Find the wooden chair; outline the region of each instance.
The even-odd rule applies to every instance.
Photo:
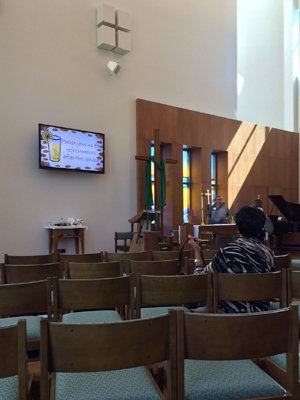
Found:
[[[121,261],[115,261],[111,262],[105,262],[87,263],[67,262],[66,264],[65,275],[66,279],[96,279],[114,277],[120,276],[121,272]]]
[[[161,276],[149,276],[136,274],[136,318],[149,318],[167,313],[169,308],[175,306],[183,306],[187,312],[187,303],[193,303],[205,301],[207,309],[206,311],[210,313],[212,310],[212,285],[211,273],[209,272],[206,274],[199,275]]]
[[[1,399],[8,399],[31,400],[32,396],[33,374],[27,375],[26,344],[26,320],[20,320],[13,326],[0,328],[0,393]]]
[[[180,254],[180,251],[153,251],[151,252],[152,256],[152,261],[157,261],[166,260],[177,259],[179,262],[179,256],[181,257],[180,260],[180,272],[184,272],[185,259],[189,257],[193,257],[193,250],[191,249],[189,250],[183,250]]]
[[[279,299],[280,305],[281,308],[287,306],[286,281],[286,271],[284,270],[269,273],[239,274],[218,273],[213,270],[213,293],[214,313],[218,313],[218,305],[219,301],[224,301],[231,302],[236,301],[240,302],[249,301],[266,301],[275,299]]]
[[[151,260],[152,254],[151,256],[151,251],[134,252],[130,253],[131,252],[123,253],[113,253],[107,252],[105,251],[103,255],[103,262],[120,261],[125,259],[138,260]]]
[[[194,257],[188,257],[190,258],[185,258],[184,262],[183,271],[184,273],[189,275],[193,273],[195,269]],[[202,253],[206,265],[207,265],[211,262],[218,250],[203,250]]]
[[[188,275],[192,275],[195,269],[195,260],[190,258],[185,257],[183,265],[183,270],[184,274]]]
[[[98,397],[102,400],[117,398],[136,398],[140,400],[152,398],[167,399],[164,395],[145,366],[167,360],[168,367],[167,394],[168,400],[177,400],[176,361],[176,317],[174,309],[167,315],[150,319],[101,324],[65,324],[41,321],[41,400],[56,399],[75,398],[88,400]],[[82,378],[80,372],[86,372]],[[49,382],[49,372],[51,377]]]
[[[43,280],[34,282],[0,285],[0,327],[16,324],[19,319],[26,319],[27,327],[27,345],[28,351],[35,350],[39,350],[40,346],[40,324],[41,314],[45,314],[50,321],[52,317],[51,290],[51,281]]]
[[[56,256],[55,252],[50,254],[40,255],[25,255],[17,256],[5,254],[4,257],[4,264],[23,264],[21,265],[30,264],[35,264],[52,263],[57,262]]]
[[[151,232],[155,233],[158,239],[160,248],[163,251],[168,251],[172,250],[172,235],[164,235],[160,232],[162,231],[153,231]]]
[[[289,306],[292,302],[298,305],[298,329],[300,333],[300,308],[299,310],[300,304],[300,271],[296,271],[292,269],[288,268],[290,269],[287,269],[287,303]]]
[[[199,314],[185,313],[181,310],[177,310],[178,378],[178,400],[202,398],[207,400],[226,399],[298,399],[298,340],[297,317],[297,306],[293,306],[289,309],[260,313],[227,315],[215,314]],[[262,371],[252,360],[280,353],[287,353],[287,393],[281,386]]]
[[[100,262],[104,261],[103,258],[103,252],[99,252],[99,253],[76,254],[70,254],[66,253],[60,254],[60,261],[63,262],[64,270],[66,269],[66,263],[69,262],[87,263]]]
[[[151,251],[152,258],[150,259],[153,261],[165,260],[174,259],[178,259],[179,255],[179,251]],[[183,250],[182,255],[182,259],[186,258],[187,257],[192,258],[193,256],[193,251],[192,249],[190,250]]]
[[[39,264],[18,265],[8,264],[0,264],[1,280],[1,284],[14,283],[20,283],[38,281],[47,279],[48,277],[52,277],[56,276],[63,279],[63,265],[61,261],[57,263]]]
[[[177,250],[179,250],[179,230],[171,230],[171,235],[172,241],[171,239],[172,245],[172,249],[175,248]]]
[[[53,321],[60,321],[60,314],[63,314],[62,321],[68,323],[76,323],[111,322],[121,321],[120,315],[124,316],[124,310],[127,305],[127,319],[134,314],[135,303],[134,298],[134,275],[124,277],[97,279],[61,279],[53,278]],[[102,312],[99,310],[111,310],[108,312]],[[120,309],[120,314],[115,309]]]
[[[176,259],[174,260],[148,261],[128,260],[124,260],[123,266],[120,267],[124,268],[122,272],[128,275],[132,273],[138,273],[142,275],[176,275],[178,267],[178,260]]]
[[[115,232],[115,238],[114,236],[115,244],[115,253],[117,253],[119,251],[125,252],[125,253],[129,251],[130,245],[131,240],[133,235],[131,231],[127,232]],[[119,241],[121,241],[121,244],[119,244]]]
[[[218,251],[219,250],[203,250],[202,253],[203,257],[206,262],[207,263],[211,261],[214,257]]]
[[[257,360],[258,365],[281,384],[285,389],[287,386],[286,359],[285,354],[281,354],[271,357]],[[300,332],[300,312],[299,308],[300,302],[300,271],[295,271],[289,268],[285,271],[287,271],[287,300],[288,304],[296,304],[298,307],[298,332]],[[300,374],[299,376],[298,390],[300,394]]]
[[[278,272],[279,271],[282,269],[292,268],[292,257],[290,253],[282,255],[275,255],[275,268]]]

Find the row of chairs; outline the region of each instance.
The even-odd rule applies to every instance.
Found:
[[[62,254],[56,253],[41,255],[35,255],[17,256],[4,254],[4,264],[35,264],[59,262],[59,261],[66,262],[94,262],[115,261],[119,261],[123,259],[156,261],[161,260],[174,259],[179,257],[179,251],[153,251],[150,250],[133,253],[112,253],[104,251],[98,253],[80,254]],[[278,270],[282,268],[297,268],[298,265],[297,260],[292,260],[292,255],[290,253],[282,255],[275,255],[275,262]],[[206,263],[210,262],[218,251],[216,250],[203,250],[202,253]],[[193,259],[194,255],[192,249],[190,250],[184,250],[182,253],[182,258],[188,258]]]
[[[188,275],[193,273],[194,269],[194,259],[185,257],[179,268],[178,263],[178,259],[171,259],[151,261],[144,261],[143,259],[147,258],[148,252],[142,252],[138,253],[133,253],[136,258],[131,260],[122,257],[118,260],[112,260],[104,262],[82,262],[83,257],[73,257],[81,261],[77,262],[66,262],[43,264],[0,264],[1,283],[14,283],[46,279],[49,276],[56,276],[60,278],[64,277],[75,279],[87,276],[85,275],[91,272],[91,276],[101,278],[117,276],[124,274],[136,273],[156,275],[175,275],[182,272]],[[276,265],[278,266],[278,270],[289,267],[287,263],[284,268],[283,262],[277,264],[276,260]],[[286,262],[288,258],[281,257],[277,259]],[[186,251],[186,255],[190,256],[190,251]],[[206,262],[211,260],[206,257]],[[212,255],[204,255],[209,258]]]
[[[106,262],[82,263],[69,262],[65,263],[61,262],[57,263],[41,264],[0,264],[1,283],[6,284],[26,282],[30,282],[44,279],[55,276],[59,278],[74,279],[100,278],[117,277],[125,274],[136,273],[155,275],[176,275],[178,270],[178,260],[173,260],[151,261],[126,260]]]
[[[225,399],[297,399],[299,395],[298,388],[298,348],[297,305],[283,310],[263,313],[231,316],[208,314],[203,315],[186,313],[181,310],[170,310],[168,314],[155,318],[103,324],[70,324],[41,321],[41,361],[40,394],[41,400],[78,398],[87,400],[96,398],[107,399],[147,399],[188,400],[203,398],[208,400]],[[1,366],[2,361],[6,362],[6,369],[0,367],[0,390],[5,386],[14,386],[8,377],[17,374],[19,381],[19,399],[27,399],[29,385],[26,378],[24,345],[25,341],[25,332],[24,321],[20,321],[17,327],[0,328]],[[286,390],[259,368],[252,360],[263,359],[282,353],[286,354]],[[149,366],[161,366],[166,378],[159,381],[154,381],[154,376],[150,373]],[[23,356],[18,370],[14,367]],[[4,394],[4,398],[12,398]]]
[[[18,256],[5,254],[4,259],[4,264],[37,264],[59,262],[94,262],[115,261],[119,261],[123,259],[143,260],[154,261],[179,258],[179,251],[154,251],[148,250],[146,251],[127,253],[112,253],[104,251],[98,253],[78,254],[72,254],[62,253],[64,254],[55,253],[40,255],[16,255]],[[183,250],[183,257],[193,257],[193,250]]]
[[[0,285],[0,325],[5,326],[9,323],[15,323],[21,316],[25,315],[30,329],[28,330],[29,350],[35,350],[39,348],[39,318],[33,315],[45,314],[49,320],[57,321],[66,319],[70,321],[85,322],[87,317],[91,321],[101,322],[96,318],[105,318],[104,322],[116,322],[122,319],[154,317],[166,313],[169,307],[176,306],[183,307],[187,311],[191,303],[205,302],[208,313],[214,312],[218,313],[218,301],[254,301],[276,299],[280,300],[280,307],[286,307],[286,271],[282,270],[274,273],[237,275],[213,273],[213,286],[210,272],[201,275],[159,276],[134,273],[127,276],[120,276],[112,278],[96,279],[78,279],[60,279],[56,277],[34,282]],[[96,311],[92,314],[77,313],[81,311]],[[98,310],[111,310],[103,314]],[[212,292],[213,294],[214,307],[212,307]],[[299,281],[300,272],[297,271]]]

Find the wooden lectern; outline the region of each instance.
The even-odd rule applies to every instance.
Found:
[[[133,236],[129,250],[129,252],[137,252],[144,251],[148,250],[159,251],[160,249],[158,238],[155,232],[142,232],[143,225],[146,220],[149,219],[149,222],[155,220],[156,214],[155,212],[142,210],[137,215],[127,221],[131,223],[140,223],[141,225],[139,232],[133,234]],[[159,213],[161,212],[156,212]]]

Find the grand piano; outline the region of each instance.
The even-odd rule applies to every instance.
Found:
[[[270,238],[270,242],[271,248],[275,248],[280,249],[284,247],[298,247],[300,250],[300,242],[295,241],[293,233],[300,232],[300,204],[294,203],[289,202],[284,199],[282,195],[270,195],[269,198],[273,204],[269,217],[272,221],[274,226],[274,231]],[[279,211],[286,220],[282,220],[278,215],[272,215],[272,212],[275,205]]]

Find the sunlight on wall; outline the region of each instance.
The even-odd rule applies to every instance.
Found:
[[[245,182],[265,142],[266,136],[266,132],[265,127],[243,122],[240,126],[233,138],[227,149],[228,153],[228,186],[234,186],[237,188],[230,193],[234,193],[229,200],[229,208],[235,200],[242,186]]]
[[[299,74],[299,12],[298,15],[293,27],[293,81],[295,81],[295,80]]]
[[[237,77],[237,91],[238,97],[241,93],[243,88],[244,82],[245,80],[243,76],[241,76],[238,72]]]

